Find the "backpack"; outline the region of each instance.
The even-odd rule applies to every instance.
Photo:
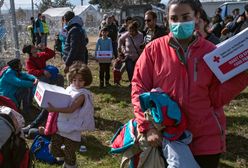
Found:
[[[34,167],[34,161],[33,156],[29,149],[28,145],[24,138],[21,136],[21,132],[17,133],[16,132],[14,123],[10,116],[4,113],[0,113],[0,118],[6,122],[9,127],[10,125],[10,127],[12,131],[11,135],[5,143],[0,150],[0,167],[3,168],[30,168]]]
[[[110,153],[113,154],[124,153],[128,148],[133,147],[137,140],[137,122],[135,119],[131,119],[125,124],[119,128],[113,137],[111,141],[111,146]]]
[[[36,159],[45,163],[52,164],[59,164],[60,162],[56,160],[56,158],[50,153],[49,149],[50,139],[47,137],[39,135],[37,135],[34,140],[31,146],[31,152],[34,154],[35,158]]]
[[[137,121],[135,119],[131,119],[125,124],[119,128],[111,140],[111,144],[110,153],[113,154],[123,154],[123,155],[120,168],[125,167],[125,166],[129,161],[128,168],[137,168],[141,151],[137,145],[139,143],[138,142]]]

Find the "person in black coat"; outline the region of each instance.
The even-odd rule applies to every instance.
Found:
[[[83,23],[82,19],[78,16],[75,16],[74,12],[70,11],[67,11],[64,16],[65,22],[67,25],[67,27],[66,28],[68,33],[66,38],[65,45],[63,53],[63,59],[65,63],[66,67],[65,67],[64,71],[66,74],[69,70],[70,65],[71,66],[74,61],[80,61],[84,63],[86,63],[86,47],[87,41],[86,43],[86,38],[83,28],[82,30]]]

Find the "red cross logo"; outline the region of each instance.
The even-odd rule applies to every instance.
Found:
[[[213,62],[215,62],[219,63],[220,61],[220,57],[218,56],[214,56],[213,58]]]

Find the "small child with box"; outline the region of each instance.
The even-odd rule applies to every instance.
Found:
[[[113,51],[112,42],[110,38],[108,36],[108,29],[105,27],[103,27],[100,31],[100,36],[98,40],[97,39],[96,47],[95,52],[96,50],[96,58],[99,63],[99,74],[100,84],[100,88],[102,88],[105,86],[110,86],[109,79],[110,81],[110,68],[111,62],[113,55]],[[105,82],[104,80],[105,78]]]
[[[94,109],[92,95],[90,91],[84,88],[92,83],[92,75],[90,69],[85,65],[79,62],[75,62],[70,68],[68,75],[68,80],[70,84],[66,89],[65,97],[70,94],[70,99],[68,103],[66,102],[57,105],[55,99],[62,101],[65,98],[61,98],[62,95],[54,94],[55,97],[47,102],[48,106],[45,108],[51,113],[58,114],[56,119],[51,120],[47,120],[46,128],[42,127],[39,128],[39,132],[43,131],[46,135],[46,129],[52,126],[51,132],[47,132],[47,134],[52,135],[51,140],[51,152],[53,156],[61,160],[63,157],[65,161],[63,167],[77,167],[76,160],[76,151],[78,151],[80,147],[81,139],[81,131],[92,131],[95,129],[94,114]],[[64,152],[61,148],[64,144]],[[47,99],[44,96],[43,99]]]

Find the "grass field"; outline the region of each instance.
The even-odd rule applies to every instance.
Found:
[[[108,88],[99,89],[98,69],[98,65],[94,60],[90,60],[89,65],[93,73],[93,83],[89,89],[93,92],[94,96],[95,111],[96,127],[96,131],[91,133],[84,133],[85,140],[83,143],[87,148],[87,152],[83,153],[77,153],[78,164],[80,168],[118,168],[120,163],[120,156],[114,156],[109,154],[109,142],[116,130],[124,123],[133,117],[132,111],[132,107],[130,99],[130,90],[128,85],[126,72],[124,75],[121,88],[113,86]],[[222,154],[220,168],[244,168],[248,167],[248,89],[243,92],[225,108],[227,119],[227,151],[223,156]],[[61,167],[54,165],[47,165],[36,161],[36,168],[50,168]],[[96,38],[95,36],[90,39],[91,43],[88,45],[90,52],[93,52]],[[57,58],[50,61],[62,68],[62,62],[58,56]],[[113,83],[112,76],[111,77],[111,83]]]

